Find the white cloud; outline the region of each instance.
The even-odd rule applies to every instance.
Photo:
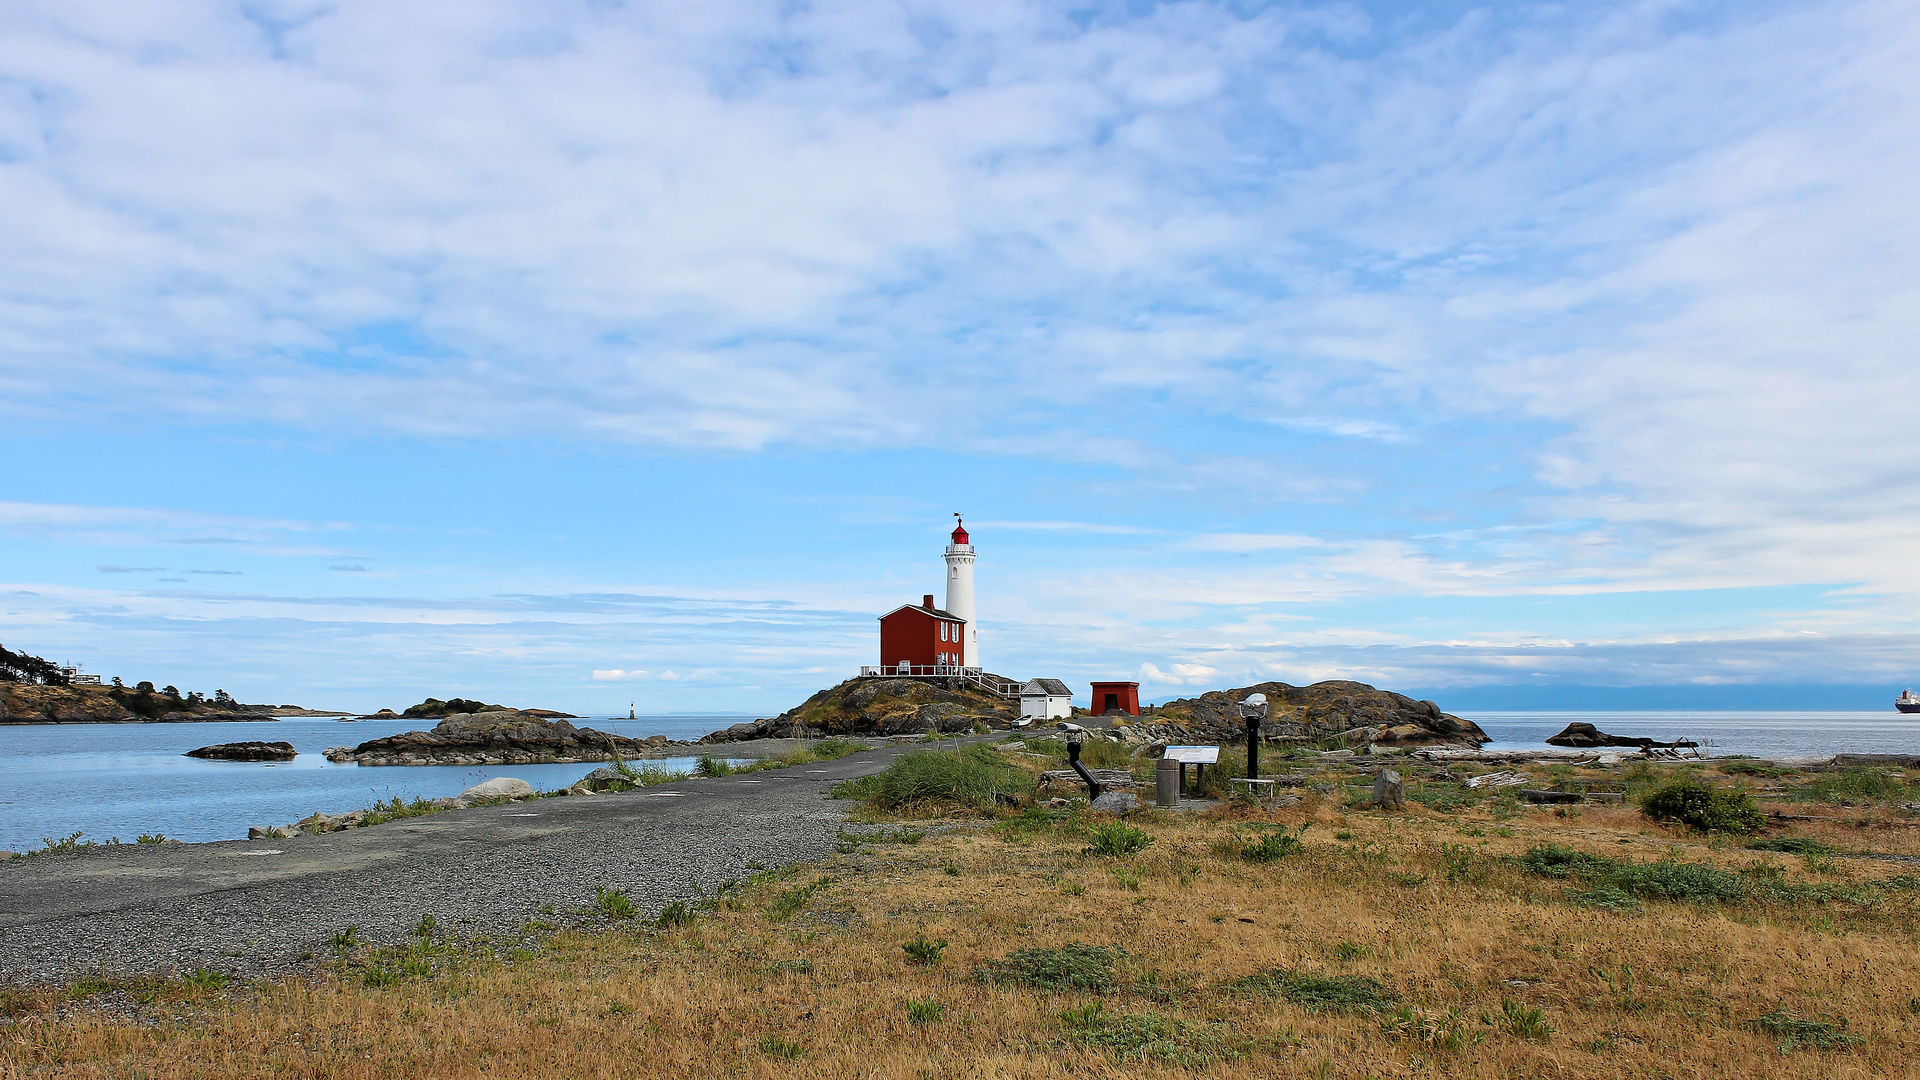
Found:
[[[1519,8],[1413,32],[1362,14],[1184,4],[1088,14],[1039,5],[342,3],[280,8],[183,0],[159,5],[16,2],[0,13],[0,417],[44,423],[267,423],[456,438],[505,432],[695,448],[927,446],[1111,467],[1108,492],[1156,524],[1227,507],[1174,549],[1248,554],[1243,572],[1157,560],[1144,567],[1076,566],[1033,593],[1097,642],[1135,641],[1209,605],[1230,614],[1130,654],[1218,666],[1199,638],[1346,647],[1342,632],[1422,646],[1404,626],[1281,636],[1248,605],[1399,595],[1541,595],[1830,583],[1878,597],[1825,619],[1832,634],[1910,625],[1920,593],[1920,446],[1904,405],[1920,397],[1920,212],[1907,190],[1920,165],[1920,22],[1893,0],[1694,8],[1630,4]],[[0,533],[90,543],[247,543],[250,553],[349,555],[311,543],[325,523],[0,502]],[[369,609],[335,598],[325,610],[375,621],[509,622],[501,603]],[[1347,508],[1338,528],[1236,520],[1248,504]],[[1138,524],[1037,519],[999,528],[1125,535]]]

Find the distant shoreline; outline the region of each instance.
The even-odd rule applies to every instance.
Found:
[[[282,717],[269,714],[218,715],[195,716],[189,719],[153,719],[138,717],[119,719],[104,719],[94,718],[69,720],[40,718],[32,719],[0,719],[0,726],[56,726],[209,723],[278,722]]]

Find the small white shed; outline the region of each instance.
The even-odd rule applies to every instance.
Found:
[[[1044,720],[1069,718],[1072,714],[1071,691],[1065,683],[1058,679],[1030,679],[1022,685],[1020,693],[1022,719]]]

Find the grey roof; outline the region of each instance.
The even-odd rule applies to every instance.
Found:
[[[1041,694],[1071,697],[1072,693],[1070,689],[1063,681],[1055,679],[1038,678],[1029,680],[1022,685],[1021,692],[1023,696],[1037,696]]]
[[[878,618],[885,618],[902,610],[911,610],[946,619],[962,622],[966,621],[958,616],[940,609],[929,609],[917,604],[908,604],[895,609]]]

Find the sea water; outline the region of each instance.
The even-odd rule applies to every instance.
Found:
[[[79,832],[84,840],[133,839],[144,833],[191,841],[245,838],[249,826],[289,824],[318,810],[333,813],[368,807],[378,800],[447,797],[492,776],[517,776],[541,791],[567,787],[598,765],[368,767],[328,762],[322,751],[423,727],[418,720],[340,722],[328,719],[290,718],[272,722],[0,726],[0,849],[26,850]],[[1920,753],[1920,718],[1889,712],[1479,712],[1466,714],[1493,738],[1487,749],[1537,749],[1570,722],[1585,721],[1610,734],[1669,741],[1691,738],[1707,755],[1794,758],[1840,753]],[[578,724],[639,739],[655,734],[686,740],[753,718],[746,716],[584,717]],[[209,744],[255,740],[291,742],[300,755],[289,763],[236,763],[185,758],[185,751]],[[692,769],[695,757],[657,762],[669,768]]]
[[[1546,746],[1545,740],[1575,721],[1588,722],[1607,734],[1669,742],[1685,739],[1701,743],[1700,752],[1712,756],[1744,755],[1764,758],[1803,759],[1845,753],[1920,754],[1920,715],[1904,715],[1890,709],[1884,712],[1828,711],[1736,712],[1732,711],[1554,712],[1477,712],[1457,714],[1475,721],[1492,739],[1485,750],[1538,749]]]
[[[286,825],[319,811],[338,814],[398,797],[406,801],[450,796],[491,777],[518,777],[540,791],[568,787],[602,763],[480,766],[363,766],[327,761],[324,750],[433,726],[419,720],[341,721],[324,717],[253,722],[85,724],[0,726],[0,850],[24,851],[79,832],[83,841],[132,841],[146,833],[190,842],[245,838],[250,825]],[[573,723],[637,739],[657,734],[688,740],[754,717],[714,716],[588,717]],[[213,744],[249,741],[288,742],[299,752],[294,761],[281,763],[207,761],[183,756],[186,751]],[[669,769],[692,770],[696,757],[650,761]]]

